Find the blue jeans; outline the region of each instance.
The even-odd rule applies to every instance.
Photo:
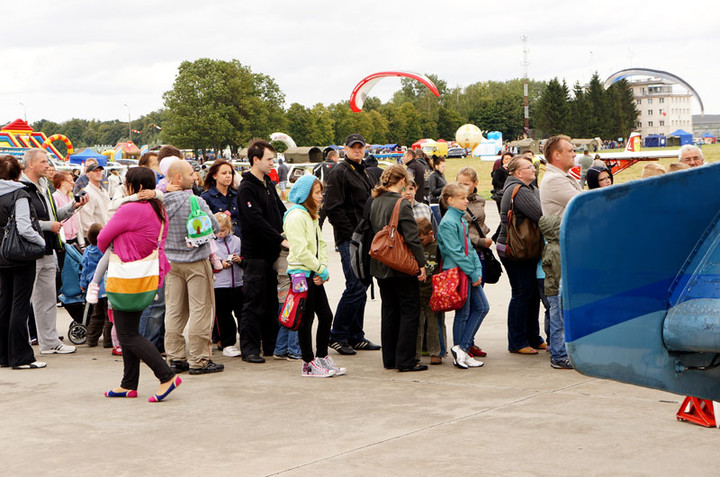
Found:
[[[274,352],[273,355],[282,355],[289,354],[299,356],[301,355],[301,350],[299,344],[298,334],[297,331],[292,331],[285,327],[281,326],[278,333]]]
[[[468,296],[462,308],[456,311],[453,324],[453,342],[466,352],[468,352],[473,342],[474,337],[478,330],[483,320],[489,311],[489,304],[481,286],[476,287],[469,283]]]
[[[565,345],[564,326],[564,318],[563,318],[559,295],[547,296],[547,299],[550,305],[550,324],[549,347],[551,355],[551,360],[556,360],[567,357],[567,353]]]
[[[537,279],[539,293],[540,295],[541,301],[545,310],[544,315],[544,321],[543,328],[545,335],[549,341],[550,331],[550,305],[545,294],[544,289],[544,278]]]
[[[442,219],[441,213],[440,212],[440,208],[439,204],[430,204],[430,206],[432,213],[433,213],[437,223],[439,225]]]
[[[158,298],[149,305],[142,313],[139,324],[139,333],[144,337],[154,344],[158,351],[164,352],[164,340],[165,328],[164,324],[165,312],[165,289],[163,284],[157,291]]]
[[[340,341],[352,345],[364,339],[363,325],[364,321],[364,311],[367,299],[367,287],[361,283],[352,270],[350,253],[349,249],[350,241],[346,240],[336,245],[340,254],[346,287],[337,305],[331,332],[331,341]]]

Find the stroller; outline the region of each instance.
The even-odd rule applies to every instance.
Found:
[[[68,312],[73,320],[69,326],[68,337],[71,342],[76,345],[80,345],[85,343],[87,339],[87,328],[92,311],[92,305],[85,302],[85,295],[80,286],[81,265],[83,256],[78,245],[74,244],[68,244],[65,249],[66,254],[61,276],[62,281],[62,285],[59,298],[64,307]]]

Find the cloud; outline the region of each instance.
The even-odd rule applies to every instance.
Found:
[[[308,106],[347,100],[352,87],[365,75],[386,69],[401,69],[436,74],[451,86],[464,86],[481,81],[523,77],[521,35],[528,35],[530,77],[536,79],[565,78],[570,86],[576,81],[586,82],[595,70],[604,78],[616,70],[635,65],[669,70],[688,80],[701,94],[709,113],[720,112],[720,91],[715,84],[720,68],[712,54],[720,39],[715,19],[720,13],[720,4],[707,0],[680,7],[667,1],[648,5],[613,0],[585,5],[557,0],[515,2],[454,0],[441,4],[424,0],[341,2],[310,0],[301,2],[220,0],[214,2],[137,0],[116,4],[111,2],[35,0],[29,7],[4,11],[3,63],[6,67],[0,89],[0,110],[11,116],[22,113],[19,102],[26,104],[30,120],[45,118],[59,121],[73,117],[106,119],[125,118],[128,104],[134,117],[162,107],[162,93],[171,88],[180,62],[205,57],[238,61],[274,78],[286,94],[286,106],[295,101]],[[372,92],[386,101],[399,86],[399,81],[387,80]]]

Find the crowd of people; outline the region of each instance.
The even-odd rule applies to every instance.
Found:
[[[31,343],[36,338],[40,354],[70,354],[77,348],[63,343],[57,332],[58,272],[63,266],[66,246],[84,249],[80,285],[94,311],[87,328],[87,345],[111,348],[124,362],[121,384],[105,393],[108,397],[137,397],[140,361],[149,366],[160,383],[150,402],[162,401],[182,383],[180,373],[200,375],[222,372],[225,366],[212,360],[213,348],[232,358],[255,364],[265,363],[267,357],[300,361],[302,377],[332,377],[347,373],[329,354],[329,348],[342,355],[381,349],[383,367],[404,372],[425,371],[421,351],[427,350],[430,365],[440,365],[448,354],[458,369],[478,368],[487,354],[474,340],[491,306],[484,292],[494,245],[513,291],[507,310],[508,352],[531,356],[547,349],[553,369],[573,369],[565,348],[559,288],[560,280],[559,228],[568,202],[583,191],[613,184],[612,171],[601,161],[581,162],[583,182],[577,181],[569,172],[577,160],[568,136],[548,138],[543,151],[547,163],[542,183],[537,182],[539,164],[530,154],[502,154],[492,170],[493,196],[502,220],[493,237],[485,222],[485,200],[477,193],[478,171],[467,166],[448,182],[443,158],[427,158],[408,149],[399,164],[382,169],[367,161],[365,138],[351,133],[345,143],[343,160],[332,150],[313,173],[300,177],[288,191],[271,180],[276,153],[270,142],[257,140],[248,147],[249,170],[239,174],[229,162],[218,158],[201,178],[176,147],[167,145],[142,157],[139,166],[128,171],[122,182],[95,161],[88,161],[82,176],[50,170],[45,150],[28,149],[21,162],[11,156],[0,157],[0,227],[14,225],[18,236],[12,240],[38,249],[24,260],[0,260],[0,366],[33,370],[47,366],[36,358]],[[365,335],[364,324],[368,285],[352,270],[353,236],[365,220],[373,236],[394,223],[418,269],[409,275],[373,257],[369,270],[379,286],[381,302],[381,344],[372,343]],[[451,346],[446,336],[445,313],[432,310],[430,297],[439,292],[431,277],[455,269],[466,278],[466,300],[454,311]],[[333,228],[335,250],[340,254],[345,286],[333,314],[324,285],[329,280],[328,249],[320,231],[325,218]],[[278,314],[290,289],[307,291],[302,322],[297,332],[279,326]],[[155,281],[140,292],[129,285],[136,278],[130,271],[149,261],[156,263]],[[672,170],[704,164],[701,150],[686,145]],[[543,243],[521,245],[539,255],[519,256],[516,244],[539,238]],[[542,232],[538,235],[518,233],[523,221]],[[545,309],[544,339],[538,322],[541,302]],[[647,164],[647,176],[658,171]]]

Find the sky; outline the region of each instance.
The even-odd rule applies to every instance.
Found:
[[[529,77],[536,80],[565,79],[570,87],[577,81],[587,82],[595,70],[603,80],[615,71],[630,67],[644,67],[670,71],[689,82],[703,99],[706,114],[720,114],[720,4],[717,0],[633,2],[609,0],[604,2],[463,0],[442,2],[421,0],[289,1],[262,0],[139,1],[34,0],[25,7],[3,7],[2,72],[0,76],[0,121],[26,117],[29,122],[46,119],[58,122],[73,118],[126,121],[163,107],[162,93],[171,89],[180,63],[201,58],[236,59],[256,72],[272,76],[286,95],[285,108],[294,102],[309,106],[348,100],[354,85],[367,74],[387,70],[403,70],[435,74],[453,87],[491,80],[502,81],[523,76],[521,36],[527,36]],[[371,94],[387,101],[400,86],[400,79],[388,79],[376,86]],[[693,102],[693,114],[699,114],[699,105]]]

